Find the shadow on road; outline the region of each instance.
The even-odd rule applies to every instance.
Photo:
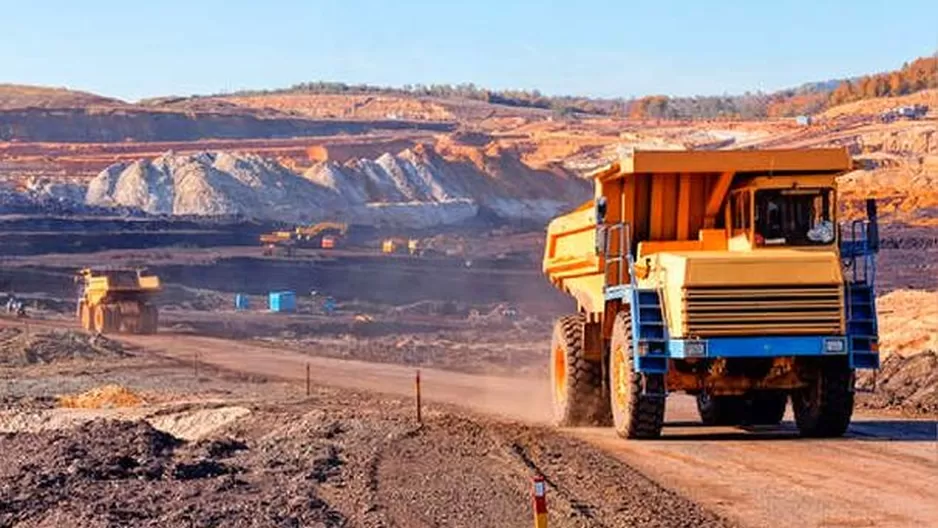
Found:
[[[864,420],[860,419],[853,422],[848,432],[850,438],[869,441],[938,441],[938,421],[932,420]]]
[[[665,429],[660,440],[665,441],[758,441],[803,440],[793,422],[784,422],[778,426],[742,426],[737,428],[705,426],[699,422],[691,421],[675,421],[665,423]],[[938,442],[938,421],[928,420],[871,420],[859,419],[853,421],[843,439],[854,441],[877,442]],[[699,431],[705,427],[707,431]]]

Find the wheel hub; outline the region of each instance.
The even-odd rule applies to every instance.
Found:
[[[612,388],[614,395],[614,402],[619,409],[624,409],[627,405],[629,393],[629,389],[627,381],[628,375],[628,368],[625,359],[623,350],[621,346],[617,346],[613,352],[612,361],[613,386]]]

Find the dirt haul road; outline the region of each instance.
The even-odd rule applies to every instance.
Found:
[[[858,415],[846,439],[812,440],[797,438],[793,426],[763,431],[699,427],[693,400],[682,395],[670,398],[664,439],[656,441],[625,442],[606,429],[574,429],[570,433],[599,445],[652,478],[727,517],[754,526],[935,526],[938,522],[938,439],[935,422],[895,419]],[[276,377],[302,379],[308,361],[313,383],[407,395],[413,392],[414,370],[408,367],[311,357],[286,350],[211,338],[166,335],[126,337],[126,341],[154,352],[183,359],[198,357],[199,361],[230,369]],[[547,417],[545,384],[539,380],[488,377],[422,369],[424,398],[529,422],[544,422]]]
[[[764,431],[700,427],[692,399],[682,396],[670,397],[664,438],[656,441],[625,442],[606,429],[578,429],[569,433],[594,443],[652,478],[728,518],[752,526],[935,526],[938,522],[938,440],[935,422],[906,420],[857,415],[846,439],[810,440],[798,438],[792,426]],[[121,340],[159,355],[192,360],[228,369],[278,378],[302,380],[308,362],[313,384],[408,395],[413,393],[414,369],[402,366],[310,357],[289,350],[227,340],[186,335],[161,334],[154,336],[124,336]],[[545,384],[541,380],[497,378],[423,369],[423,398],[528,422],[544,422],[547,417]]]

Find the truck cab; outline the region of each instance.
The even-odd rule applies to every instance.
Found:
[[[854,370],[879,367],[873,286],[876,231],[875,203],[869,206],[870,218],[838,229],[836,178],[853,167],[844,149],[697,152],[635,152],[593,175],[597,192],[593,201],[550,223],[543,267],[552,282],[577,300],[578,313],[557,321],[551,352],[551,382],[557,424],[613,423],[622,435],[634,439],[660,435],[666,395],[677,390],[695,395],[704,424],[779,424],[790,398],[799,430],[806,436],[842,435],[852,415]]]

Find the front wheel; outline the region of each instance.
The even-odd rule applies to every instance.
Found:
[[[631,321],[626,314],[620,313],[616,315],[611,343],[609,371],[610,401],[614,425],[618,435],[624,438],[635,439],[659,438],[663,424],[665,405],[664,376],[659,374],[643,374],[636,371],[632,349]]]
[[[792,392],[791,398],[796,424],[802,436],[811,437],[841,437],[846,431],[852,416],[854,401],[854,371],[844,362],[825,362],[817,367],[816,372],[811,376],[807,386]]]
[[[583,315],[570,315],[556,320],[551,347],[550,372],[554,424],[560,426],[575,426],[608,425],[608,403],[603,396],[601,363],[588,360],[585,356],[583,333],[584,319]]]
[[[92,315],[92,310],[90,306],[83,300],[79,303],[79,318],[82,328],[87,331],[94,331],[94,325]]]
[[[92,328],[94,332],[101,334],[111,332],[113,325],[113,316],[110,309],[107,306],[100,304],[94,306],[92,313]]]

